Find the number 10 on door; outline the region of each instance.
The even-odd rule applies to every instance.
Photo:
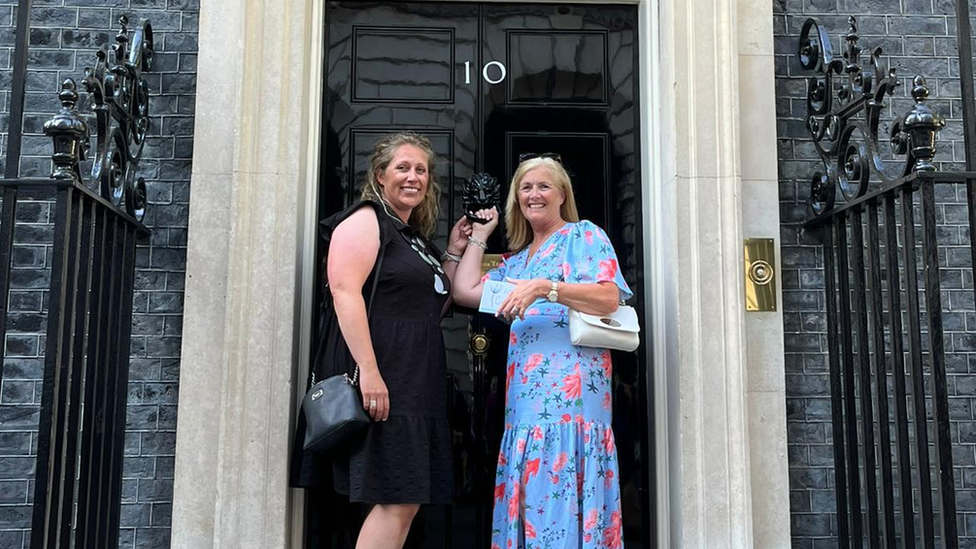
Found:
[[[490,61],[483,66],[482,73],[483,79],[490,84],[499,84],[507,77],[507,71],[505,65],[498,61]],[[471,84],[471,61],[465,61],[465,84]]]

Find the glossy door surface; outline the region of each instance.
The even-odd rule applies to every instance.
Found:
[[[473,173],[484,170],[499,178],[504,196],[520,152],[559,152],[572,176],[581,215],[606,229],[614,242],[626,278],[637,295],[634,305],[643,310],[638,139],[637,117],[636,8],[627,6],[372,2],[328,2],[326,16],[327,30],[325,112],[319,215],[324,218],[356,200],[371,149],[380,134],[410,129],[430,136],[439,157],[435,172],[443,191],[436,241],[440,246],[461,211],[460,184]],[[407,546],[429,548],[488,548],[495,466],[503,425],[507,326],[491,317],[457,311],[443,323],[448,352],[451,422],[454,445],[455,503],[449,507],[426,507],[414,525]],[[635,353],[614,353],[614,427],[620,462],[626,547],[643,547],[650,534],[650,479],[648,376],[638,365],[647,363],[648,348]],[[347,503],[326,488],[310,491],[306,519],[306,548],[352,547],[365,509]],[[469,351],[470,338],[481,333],[491,342],[484,354]],[[500,233],[489,242],[491,253],[505,251]]]

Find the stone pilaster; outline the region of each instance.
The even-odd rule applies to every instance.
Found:
[[[259,1],[209,0],[201,5],[197,120],[191,194],[184,331],[182,354],[173,518],[172,546],[183,548],[282,548],[290,544],[291,522],[287,482],[289,437],[293,421],[294,369],[299,351],[298,330],[301,292],[300,235],[305,227],[303,198],[312,163],[305,162],[309,106],[318,96],[311,91],[310,76],[319,72],[310,65],[320,62],[321,48],[310,37],[320,32],[321,10],[310,0],[269,0]]]
[[[667,371],[669,528],[671,547],[714,549],[789,546],[788,488],[785,448],[785,396],[783,389],[782,320],[781,313],[745,313],[742,244],[745,237],[778,237],[778,222],[770,7],[753,0],[704,0],[692,2],[671,1],[659,4],[660,59],[659,112],[659,176],[660,253],[654,258],[666,266],[655,276],[664,305],[658,322],[666,324],[665,357],[657,363]]]

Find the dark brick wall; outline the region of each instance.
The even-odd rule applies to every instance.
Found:
[[[93,65],[95,49],[114,39],[118,16],[125,13],[133,23],[149,17],[154,27],[156,50],[154,71],[146,76],[151,89],[152,125],[140,169],[148,183],[150,204],[145,222],[153,231],[152,237],[140,243],[132,336],[120,547],[169,548],[175,444],[190,171],[193,141],[193,122],[199,0],[34,0],[21,175],[50,174],[50,140],[42,135],[41,126],[59,107],[56,94],[62,78],[82,79],[84,67]],[[46,296],[50,262],[51,208],[47,202],[22,203],[18,211],[10,321],[0,398],[0,549],[28,547],[44,340]],[[0,0],[0,171],[5,166],[16,17],[16,1]]]
[[[963,168],[962,122],[953,1],[945,0],[773,0],[774,19],[783,286],[789,454],[793,547],[807,549],[837,546],[833,472],[831,409],[826,359],[825,306],[822,253],[816,240],[802,231],[809,178],[821,166],[805,128],[807,75],[798,64],[796,53],[800,31],[806,17],[815,17],[830,30],[835,53],[841,52],[840,37],[847,32],[847,15],[857,15],[861,44],[867,52],[880,44],[885,50],[885,63],[897,68],[902,82],[884,119],[903,114],[912,106],[910,78],[917,73],[926,76],[932,93],[929,105],[948,118],[948,126],[941,134],[937,159],[941,170],[957,170]],[[959,530],[963,547],[976,547],[976,423],[973,412],[976,389],[976,356],[971,337],[959,337],[976,330],[976,313],[973,302],[964,187],[942,186],[937,192],[941,268],[953,445],[956,473]]]

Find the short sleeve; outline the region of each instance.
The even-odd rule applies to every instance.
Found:
[[[380,235],[381,247],[385,247],[395,233],[396,229],[393,224],[384,213],[381,206],[377,203],[369,200],[365,200],[354,204],[320,222],[319,227],[320,236],[325,244],[323,247],[323,253],[327,253],[328,245],[331,240],[332,234],[339,224],[361,208],[365,206],[371,206],[376,212]]]
[[[562,266],[562,280],[571,283],[591,283],[612,282],[618,287],[621,301],[630,299],[633,295],[621,272],[616,252],[609,238],[602,229],[589,221],[584,220],[575,224],[570,232],[565,263]]]

